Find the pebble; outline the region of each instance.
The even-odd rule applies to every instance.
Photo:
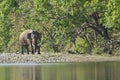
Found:
[[[102,56],[98,55],[96,56],[92,55],[94,56],[90,55],[85,55],[71,54],[61,54],[63,53],[57,54],[45,54],[47,53],[41,54],[33,54],[35,55],[31,54],[23,54],[9,53],[1,53],[0,56],[0,63],[16,63],[14,64],[19,63],[38,63],[36,64],[41,63],[53,63],[57,62],[55,63],[60,62],[74,62],[89,61],[96,61],[94,62],[99,61],[120,61],[120,56]]]
[[[68,61],[62,56],[58,55],[42,55],[34,54],[36,55],[31,54],[27,55],[29,54],[23,54],[9,53],[3,53],[1,54],[0,55],[0,63],[43,63],[50,62],[48,63],[53,62],[63,62],[66,61],[64,62]]]

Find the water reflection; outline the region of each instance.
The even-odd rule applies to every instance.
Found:
[[[38,65],[28,65],[30,66],[24,65],[14,65],[8,66],[4,65],[0,66],[0,80],[120,80],[120,75],[119,77],[120,71],[120,62],[85,62],[81,63],[66,63],[54,64],[56,63],[52,64],[53,63]]]

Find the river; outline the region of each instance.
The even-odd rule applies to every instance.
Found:
[[[78,63],[49,63],[33,64],[0,64],[0,80],[120,80],[120,62],[80,62]]]

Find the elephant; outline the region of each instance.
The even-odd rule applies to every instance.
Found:
[[[20,34],[19,39],[19,43],[21,47],[22,51],[21,53],[23,54],[23,50],[26,49],[27,50],[27,54],[29,54],[29,49],[30,49],[32,54],[34,54],[36,51],[39,55],[40,53],[40,46],[38,45],[38,41],[41,41],[41,33],[37,32],[39,31],[33,30],[26,30]]]

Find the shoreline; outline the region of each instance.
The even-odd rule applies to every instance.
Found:
[[[98,62],[113,61],[120,61],[120,56],[116,56],[104,55],[96,55],[80,54],[64,54],[60,53],[50,54],[46,53],[48,54],[44,53],[46,54],[41,53],[43,54],[33,54],[35,55],[31,54],[27,55],[29,54],[24,54],[8,53],[1,53],[0,56],[0,64],[10,64],[8,63],[12,64],[10,63],[17,64],[25,64],[25,63],[29,64],[33,64],[46,63],[64,63],[79,62]]]

